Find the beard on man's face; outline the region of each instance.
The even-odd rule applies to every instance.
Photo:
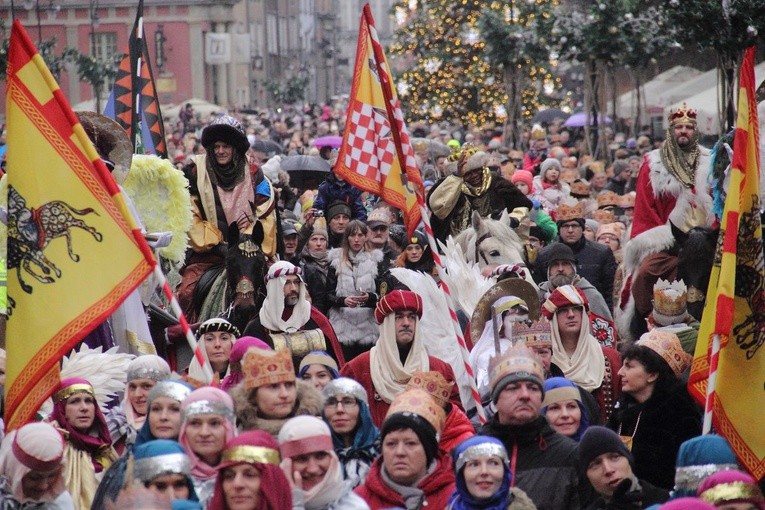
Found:
[[[569,275],[562,274],[558,274],[550,277],[549,282],[550,290],[563,286],[572,284],[575,276],[575,274]]]
[[[298,301],[299,295],[296,291],[296,293],[291,293],[287,295],[286,294],[284,300],[286,306],[295,306]]]

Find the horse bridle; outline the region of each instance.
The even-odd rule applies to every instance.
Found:
[[[483,259],[486,265],[489,265],[489,262],[487,258],[484,254],[480,252],[479,248],[481,243],[489,238],[493,237],[490,232],[482,234],[476,241],[475,246],[475,254],[474,258],[478,263],[479,259],[479,255]]]

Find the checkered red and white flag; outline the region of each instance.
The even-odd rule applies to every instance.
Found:
[[[391,81],[386,60],[378,38],[371,13],[366,6],[361,20],[351,95],[342,146],[334,169],[337,174],[360,189],[376,194],[388,203],[403,211],[407,228],[411,234],[420,222],[421,216],[416,193],[422,193],[422,180],[417,167],[398,99]]]

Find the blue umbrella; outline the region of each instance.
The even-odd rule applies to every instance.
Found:
[[[584,127],[586,122],[587,114],[586,112],[578,112],[569,117],[564,124],[564,126],[569,127]],[[613,121],[611,118],[602,114],[598,114],[598,124],[609,124]],[[590,116],[590,125],[595,125],[594,117]]]

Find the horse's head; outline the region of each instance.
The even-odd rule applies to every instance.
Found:
[[[226,299],[228,305],[233,304],[235,309],[241,312],[249,311],[254,313],[260,291],[267,271],[266,258],[261,249],[261,245],[264,235],[262,225],[258,222],[254,225],[252,234],[241,234],[236,223],[229,224],[228,233],[228,241],[229,247],[226,258],[227,281],[228,287]]]
[[[505,212],[499,220],[483,218],[477,212],[473,212],[471,227],[459,235],[456,240],[464,248],[468,262],[477,262],[481,268],[492,265],[524,263],[522,242],[510,226]]]
[[[677,278],[683,280],[688,288],[688,312],[697,319],[700,320],[703,310],[712,267],[714,260],[718,235],[718,231],[703,227],[695,227],[685,234],[673,226],[672,230],[676,240],[678,252]]]

